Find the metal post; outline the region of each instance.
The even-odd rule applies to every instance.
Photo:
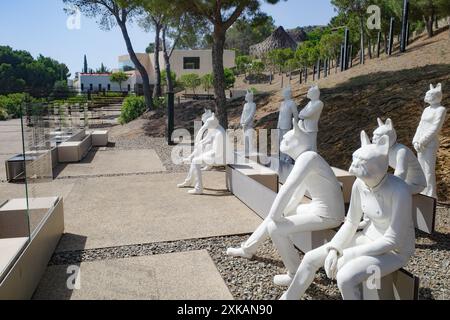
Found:
[[[408,30],[407,32],[408,27],[409,9],[409,0],[404,0],[403,7],[402,27],[401,36],[400,52],[405,52],[406,50],[407,42]]]
[[[339,65],[341,73],[343,70],[344,72],[344,55],[345,49],[344,44],[341,44],[340,58]]]
[[[345,30],[344,39],[344,55],[343,60],[344,58],[343,70],[347,70],[349,67],[348,63],[349,53],[349,30],[346,26]]]
[[[302,80],[303,70],[300,70],[299,83],[302,84]]]
[[[377,58],[381,57],[380,56],[381,44],[381,32],[378,32],[377,45]]]
[[[305,83],[307,83],[308,77],[308,69],[309,68],[305,67],[305,72],[304,79]]]
[[[410,25],[409,20],[407,24],[407,29],[406,42],[406,46],[409,46],[410,42]]]
[[[322,60],[318,59],[317,64],[317,69],[316,67],[317,71],[317,79],[320,80],[321,72],[321,61]]]
[[[316,73],[317,66],[315,65],[314,64],[313,71],[313,81],[315,81]]]
[[[392,55],[393,48],[394,32],[394,25],[395,19],[392,17],[390,21],[389,39],[388,46],[388,55]]]
[[[174,129],[174,93],[172,92],[167,92],[166,97],[167,95],[167,118],[168,116],[167,123],[167,137],[168,145],[172,146],[174,143],[172,136]]]
[[[326,58],[325,60],[324,58],[324,63],[323,68],[324,66],[324,78],[328,77],[327,76],[328,70],[327,63],[328,65],[328,58]]]

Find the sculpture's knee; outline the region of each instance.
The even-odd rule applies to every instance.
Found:
[[[319,269],[321,267],[320,263],[319,258],[314,252],[315,251],[311,251],[307,253],[306,253],[304,257],[303,258],[302,263],[301,263],[305,268],[313,270]]]
[[[338,272],[336,278],[337,284],[339,289],[341,293],[345,296],[346,293],[353,293],[359,284],[356,280],[354,276],[349,272],[344,269]]]
[[[271,237],[273,236],[277,236],[279,233],[279,227],[276,222],[272,221],[267,225],[267,228],[268,232]]]

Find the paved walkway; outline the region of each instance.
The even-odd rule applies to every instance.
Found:
[[[85,160],[78,164],[59,165],[57,178],[51,183],[38,185],[36,196],[53,193],[64,197],[65,222],[65,234],[62,238],[53,259],[34,296],[35,299],[232,299],[233,297],[205,247],[180,248],[187,241],[239,235],[251,233],[262,220],[226,190],[224,172],[205,172],[206,195],[200,196],[187,195],[187,189],[178,189],[175,185],[185,178],[185,173],[168,172],[153,149],[126,150],[114,148],[92,150]],[[121,254],[126,248],[133,247],[133,253],[139,247],[157,245],[162,243],[176,243],[177,247],[140,254]],[[67,287],[68,273],[74,266],[80,270],[81,286],[79,290],[71,290]],[[1,184],[0,190],[11,196],[20,189],[20,185]],[[94,259],[88,259],[92,252],[96,252]],[[221,248],[223,255],[226,248]]]

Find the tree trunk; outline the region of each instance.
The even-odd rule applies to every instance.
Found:
[[[156,98],[161,97],[162,93],[161,84],[161,72],[159,55],[161,43],[160,42],[161,26],[159,23],[155,22],[155,51],[154,55],[155,59],[155,63],[154,67],[155,71],[155,88],[153,93],[153,97]]]
[[[360,65],[365,64],[365,49],[364,24],[363,18],[361,15],[360,20],[360,43],[361,47],[360,60]]]
[[[142,65],[137,57],[132,45],[127,29],[126,24],[121,21],[120,19],[116,19],[121,30],[126,44],[127,50],[131,60],[139,72],[142,78],[143,82],[143,91],[146,105],[149,110],[153,108],[153,104],[152,95],[149,78],[147,71],[143,65]]]
[[[424,15],[423,19],[426,26],[427,32],[429,38],[433,37],[434,33],[433,26],[433,17],[425,17]]]
[[[228,128],[228,122],[226,105],[227,103],[225,91],[225,87],[224,64],[223,59],[225,40],[225,35],[226,33],[221,26],[214,26],[214,35],[212,52],[213,70],[214,86],[214,90],[216,98],[216,115],[218,118],[220,123],[225,130]]]
[[[165,62],[166,75],[167,91],[169,92],[173,92],[174,88],[173,89],[173,84],[171,76],[171,70],[170,59],[166,42],[166,28],[164,27],[162,31],[163,49],[164,58]]]

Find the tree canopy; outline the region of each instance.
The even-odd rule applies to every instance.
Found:
[[[51,58],[40,55],[35,59],[28,51],[13,50],[10,46],[0,46],[0,95],[12,93],[27,92],[34,96],[44,96],[51,93],[56,82],[62,80],[66,81],[70,75],[68,67],[64,64],[57,61]]]

